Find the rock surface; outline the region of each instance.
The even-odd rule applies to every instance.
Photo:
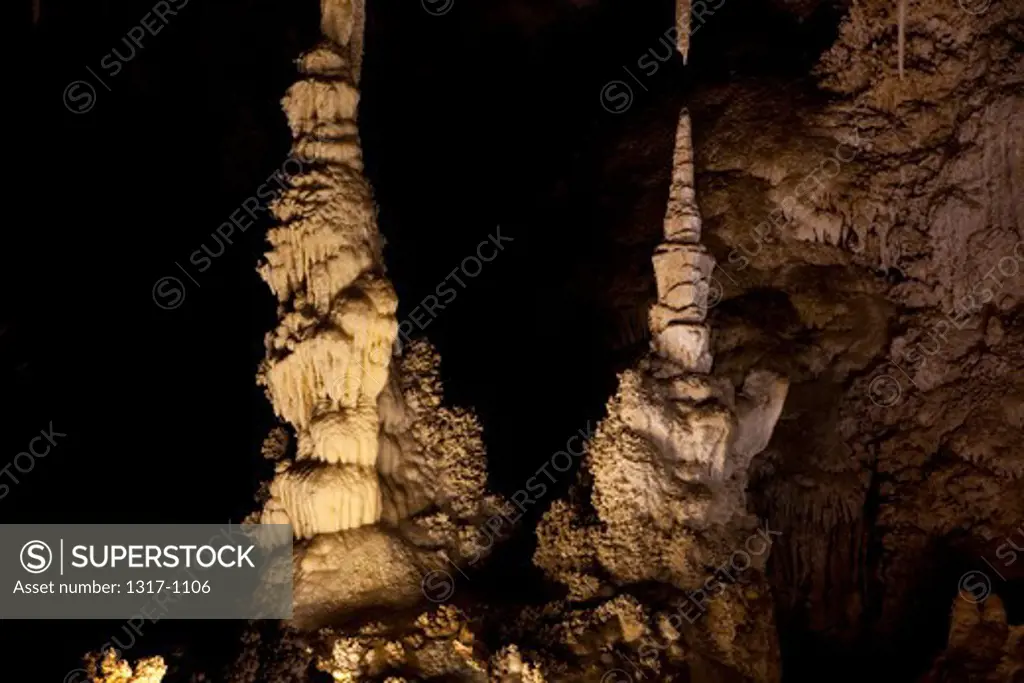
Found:
[[[739,397],[728,379],[710,377],[709,329],[704,323],[708,282],[715,263],[699,243],[702,222],[695,200],[689,114],[684,110],[677,128],[671,187],[665,222],[665,239],[653,256],[658,302],[650,307],[651,353],[620,376],[620,386],[589,445],[585,466],[590,499],[581,491],[578,504],[555,504],[538,527],[537,563],[552,578],[568,586],[570,601],[584,603],[647,583],[663,583],[679,592],[683,606],[676,611],[675,639],[682,638],[688,652],[672,664],[698,670],[703,666],[723,667],[755,681],[779,681],[778,644],[770,615],[751,623],[749,616],[769,604],[769,590],[763,572],[773,538],[747,510],[746,492],[750,460],[766,447],[787,395],[788,380],[762,369],[748,374]],[[680,610],[689,624],[681,624]]]
[[[767,358],[794,382],[777,435],[752,474],[752,497],[760,514],[784,534],[772,556],[772,579],[783,629],[801,631],[821,646],[844,650],[860,640],[882,656],[910,662],[915,634],[937,628],[960,574],[973,569],[986,571],[997,588],[1007,586],[985,562],[1005,571],[994,551],[1024,517],[1020,442],[1022,422],[1014,415],[1024,355],[1020,324],[1024,227],[1024,100],[1021,89],[1024,67],[1018,50],[1024,9],[1017,3],[906,3],[905,75],[900,79],[896,31],[898,2],[852,3],[832,47],[821,57],[816,75],[829,98],[803,101],[796,87],[744,82],[699,89],[690,105],[700,130],[696,147],[702,203],[723,301],[714,312],[718,368],[735,377]]]
[[[485,497],[486,471],[480,428],[472,414],[442,406],[437,356],[423,341],[407,345],[400,360],[392,355],[397,336],[397,298],[385,273],[374,205],[363,167],[357,120],[365,9],[362,0],[323,0],[321,6],[324,41],[298,60],[302,78],[289,89],[282,102],[294,138],[292,157],[299,169],[289,177],[290,188],[271,207],[280,224],[267,235],[272,248],[258,270],[278,299],[278,327],[266,337],[267,354],[259,378],[277,414],[297,434],[294,454],[272,446],[278,472],[267,488],[260,522],[291,524],[296,538],[295,624],[308,626],[345,619],[362,609],[407,607],[422,598],[420,585],[425,575],[455,558],[477,557],[475,522],[484,521],[496,501]]]

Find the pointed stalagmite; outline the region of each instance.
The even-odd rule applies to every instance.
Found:
[[[715,261],[700,243],[701,219],[696,202],[690,120],[688,112],[683,110],[677,127],[670,190],[664,223],[664,240],[656,249],[653,259],[659,301],[651,308],[649,318],[653,347],[658,354],[691,372],[710,373],[712,361],[709,348],[709,329],[703,324],[707,309],[707,297]]]
[[[664,226],[664,232],[667,240],[685,243],[697,243],[701,237],[701,219],[696,201],[691,122],[688,111],[684,109],[681,113],[677,126],[673,155],[672,176]]]
[[[712,377],[711,335],[706,319],[714,259],[701,243],[701,219],[696,199],[693,148],[689,113],[683,110],[677,126],[663,236],[652,257],[658,301],[650,307],[651,352],[619,377],[619,388],[608,404],[607,415],[588,444],[586,466],[592,482],[590,502],[600,523],[584,523],[590,514],[570,504],[555,504],[538,527],[537,565],[567,586],[571,601],[592,601],[618,586],[653,581],[668,583],[683,591],[701,590],[709,579],[707,567],[723,562],[753,535],[758,521],[746,509],[747,474],[751,459],[766,447],[786,397],[788,381],[769,372],[753,371],[738,390],[727,379]],[[749,612],[771,610],[763,571],[770,543],[764,543],[738,586],[724,587],[704,613],[703,635],[689,634],[689,646],[741,673],[746,679],[774,683],[779,677],[778,652],[771,623],[761,623],[739,638],[732,625],[742,622]],[[679,51],[685,56],[688,48],[689,2],[678,2]],[[707,651],[708,637],[717,647]]]

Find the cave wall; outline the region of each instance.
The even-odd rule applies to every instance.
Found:
[[[795,381],[786,411],[755,486],[761,511],[785,532],[771,563],[783,623],[839,649],[866,642],[898,661],[919,667],[944,640],[950,601],[964,590],[957,582],[970,571],[984,571],[994,591],[1019,600],[1020,573],[994,555],[1024,517],[1020,450],[1021,305],[1024,208],[1022,188],[1021,7],[1005,3],[984,6],[952,2],[907,6],[904,76],[899,77],[896,2],[851,4],[834,45],[823,54],[813,76],[828,99],[809,97],[791,84],[737,83],[697,89],[695,103],[700,189],[722,290],[716,350],[723,370],[736,371],[767,358]]]

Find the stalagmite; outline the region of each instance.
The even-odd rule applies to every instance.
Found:
[[[291,158],[282,166],[288,174],[288,189],[270,206],[279,224],[267,234],[271,248],[258,270],[278,301],[278,325],[266,338],[266,355],[259,376],[277,415],[295,430],[296,450],[290,459],[277,452],[275,475],[257,519],[267,523],[291,523],[296,538],[295,621],[308,626],[358,608],[407,605],[422,598],[419,583],[426,572],[453,557],[479,555],[472,519],[486,519],[494,500],[484,496],[486,473],[480,430],[472,414],[441,407],[436,355],[422,343],[408,344],[396,366],[397,298],[385,270],[371,189],[365,177],[357,121],[365,0],[321,0],[323,41],[298,60],[300,78],[281,100],[294,140]],[[426,548],[416,546],[421,538],[431,539]]]
[[[379,522],[382,507],[376,469],[378,424],[377,399],[387,382],[391,349],[397,333],[397,298],[384,273],[382,247],[369,186],[363,174],[357,124],[359,68],[361,40],[364,0],[322,0],[323,26],[327,41],[299,59],[300,80],[291,87],[282,101],[295,142],[293,156],[301,169],[290,177],[291,186],[271,207],[280,224],[267,235],[272,247],[259,271],[279,301],[280,323],[267,340],[267,357],[260,376],[277,414],[295,427],[298,434],[298,458],[308,464],[282,469],[272,484],[264,519],[291,522],[298,539]]]
[[[618,391],[608,403],[608,415],[589,444],[586,465],[592,479],[591,501],[600,524],[582,525],[587,513],[572,506],[554,505],[538,528],[537,564],[568,587],[571,601],[592,601],[614,585],[622,586],[649,581],[667,582],[684,591],[701,590],[709,578],[707,567],[720,564],[752,537],[758,521],[747,511],[746,490],[750,460],[766,448],[788,392],[788,380],[766,371],[752,371],[738,392],[727,379],[712,377],[711,332],[705,323],[709,287],[715,260],[701,243],[701,219],[696,200],[691,126],[688,111],[682,111],[677,127],[670,190],[664,222],[664,237],[652,256],[658,300],[650,308],[651,353],[621,375]],[[748,590],[724,590],[709,610],[706,635],[691,634],[690,644],[705,655],[757,681],[777,681],[779,674],[778,650],[770,619],[741,635],[733,629],[754,611],[770,610],[769,592],[762,573],[771,539],[759,553],[748,552],[750,570],[741,580]],[[686,56],[689,5],[685,1],[678,3],[679,50]]]
[[[589,468],[594,476],[594,505],[607,527],[616,547],[645,547],[651,540],[633,537],[647,533],[641,520],[653,520],[656,528],[677,529],[684,535],[716,526],[732,534],[755,523],[746,510],[746,477],[751,459],[766,447],[787,395],[788,381],[772,373],[759,370],[751,372],[738,393],[728,382],[709,376],[712,366],[706,296],[715,260],[700,243],[701,220],[696,201],[689,114],[684,110],[678,123],[670,192],[666,210],[663,241],[655,250],[653,261],[658,299],[650,308],[651,354],[621,376],[619,391],[609,404],[609,413],[590,445]],[[609,552],[606,556],[634,581],[659,576],[667,567]]]
[[[677,128],[671,186],[664,224],[664,240],[655,251],[653,262],[659,302],[650,310],[649,321],[656,352],[691,372],[706,373],[711,369],[709,329],[703,323],[706,315],[708,291],[714,260],[700,243],[701,222],[695,196],[690,124],[688,113],[684,111]]]
[[[378,522],[381,511],[381,496],[377,473],[371,468],[356,466],[317,465],[303,467],[297,466],[278,474],[271,485],[272,500],[278,502],[292,524],[296,538],[309,538],[317,534],[340,531]]]

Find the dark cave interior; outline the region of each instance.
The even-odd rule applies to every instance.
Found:
[[[270,407],[253,381],[265,333],[273,324],[273,300],[253,269],[263,251],[268,215],[200,273],[188,265],[189,254],[211,242],[212,231],[281,165],[291,141],[278,102],[294,76],[293,59],[317,37],[317,4],[261,0],[190,3],[109,82],[88,115],[76,115],[55,104],[64,86],[95,65],[147,8],[143,2],[72,3],[44,2],[40,25],[27,27],[20,46],[36,68],[24,83],[33,108],[15,145],[32,145],[18,217],[32,226],[8,241],[1,299],[6,329],[0,339],[8,453],[51,421],[68,439],[0,504],[6,522],[213,522],[243,517],[268,466],[259,457],[260,442],[273,422]],[[654,289],[649,253],[659,239],[676,117],[694,84],[739,78],[801,87],[820,52],[834,39],[843,6],[826,4],[802,23],[765,2],[724,4],[693,39],[689,67],[674,54],[636,89],[634,106],[619,116],[600,107],[601,88],[648,51],[673,23],[670,3],[505,1],[462,5],[443,23],[413,3],[374,3],[368,20],[361,114],[367,172],[374,189],[389,269],[405,316],[497,227],[514,241],[421,332],[439,348],[449,400],[475,409],[484,425],[492,487],[511,494],[578,429],[601,418],[618,373],[647,347],[642,324],[623,334],[624,322],[649,303]],[[856,674],[879,671],[874,655],[924,668],[945,637],[950,579],[945,575],[922,581],[919,621],[887,647],[856,641],[840,652],[828,651],[799,624],[780,618],[786,680],[810,680],[842,658]],[[44,675],[61,675],[82,655],[121,632],[121,623],[4,623],[13,650],[46,654]],[[179,644],[197,659],[215,661],[237,638],[238,624],[163,622],[141,636],[133,656]],[[509,601],[529,594],[540,581],[530,563],[532,535],[511,538],[479,586],[500,588]],[[163,311],[152,300],[153,282],[189,269],[184,305]],[[715,112],[694,110],[695,136]],[[550,497],[565,495],[571,472],[558,481]],[[764,307],[752,296],[742,310],[755,313]]]

